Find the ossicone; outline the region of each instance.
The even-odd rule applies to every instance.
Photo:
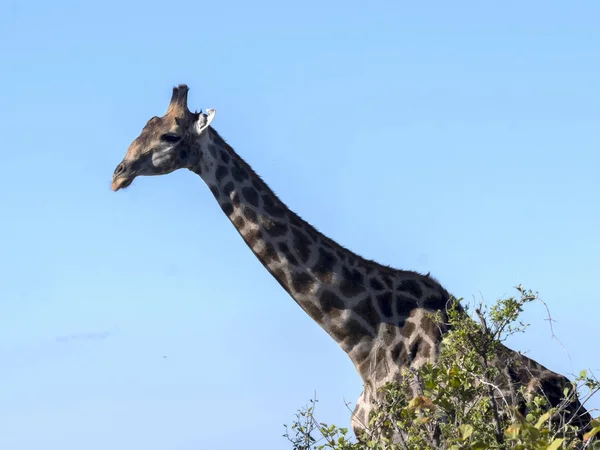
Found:
[[[188,114],[190,113],[187,106],[187,101],[189,88],[186,84],[181,84],[173,88],[172,97],[168,108],[167,113],[174,113],[178,115],[183,114]]]

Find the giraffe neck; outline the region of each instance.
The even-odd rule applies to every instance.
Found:
[[[202,135],[198,143],[198,162],[191,169],[205,181],[223,211],[261,263],[306,313],[335,339],[352,360],[363,378],[365,371],[361,366],[383,345],[393,356],[396,341],[396,359],[411,352],[406,346],[407,332],[414,333],[421,325],[421,317],[411,318],[419,307],[438,308],[445,291],[430,277],[413,272],[396,270],[364,259],[325,236],[290,210],[261,179],[213,129],[209,127],[209,132]],[[382,345],[382,332],[387,340]]]

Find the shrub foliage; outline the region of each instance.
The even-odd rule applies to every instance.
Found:
[[[471,315],[454,306],[462,300],[453,299],[444,315],[439,311],[431,315],[439,323],[444,319],[449,328],[443,339],[438,360],[433,364],[427,364],[415,370],[405,370],[401,382],[388,384],[383,387],[382,400],[371,416],[366,433],[357,441],[346,428],[319,422],[315,416],[316,398],[308,406],[299,410],[293,423],[284,435],[291,443],[294,450],[360,450],[499,449],[549,449],[600,449],[600,419],[582,422],[573,406],[578,398],[583,406],[600,388],[600,382],[584,370],[563,389],[561,400],[550,403],[545,393],[540,391],[528,392],[524,386],[506,378],[500,355],[506,354],[503,342],[512,334],[525,332],[527,326],[519,319],[525,305],[539,299],[537,294],[517,286],[519,295],[499,300],[488,309],[480,303]],[[386,436],[399,431],[402,437],[394,442]],[[419,396],[405,395],[416,384]]]

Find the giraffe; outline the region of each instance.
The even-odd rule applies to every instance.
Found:
[[[130,186],[136,177],[168,174],[179,169],[187,169],[200,176],[208,186],[219,206],[250,249],[266,269],[301,308],[333,339],[350,358],[363,382],[364,387],[350,419],[357,438],[365,428],[378,395],[378,388],[390,381],[399,381],[402,368],[417,368],[437,358],[442,337],[447,329],[434,323],[426,312],[444,311],[451,295],[432,275],[397,269],[361,257],[323,234],[288,208],[269,187],[217,132],[211,125],[215,115],[215,109],[192,113],[187,107],[188,87],[182,84],[173,88],[171,100],[164,116],[150,118],[140,134],[130,145],[123,159],[114,170],[111,188],[115,192]],[[513,379],[533,389],[543,388],[560,400],[563,387],[568,380],[523,355],[518,354],[520,365],[507,367]],[[591,418],[579,403],[578,409],[586,420]]]

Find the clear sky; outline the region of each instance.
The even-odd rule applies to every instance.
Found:
[[[128,191],[110,191],[111,174],[149,117],[165,112],[173,84],[188,83],[190,108],[217,108],[214,126],[291,208],[334,239],[365,256],[401,268],[429,271],[457,296],[490,300],[512,293],[517,283],[540,292],[556,320],[555,330],[569,354],[551,336],[542,305],[531,305],[526,315],[532,329],[510,343],[554,370],[570,375],[585,367],[600,372],[598,326],[600,250],[600,132],[600,4],[595,1],[412,2],[282,1],[105,1],[100,2],[3,0],[0,4],[0,129],[2,140],[0,179],[0,448],[15,450],[110,450],[273,449],[286,448],[283,425],[317,392],[319,420],[348,426],[350,414],[343,401],[354,402],[362,389],[358,375],[338,345],[299,308],[259,264],[218,207],[202,180],[186,170],[162,177],[137,179]]]

